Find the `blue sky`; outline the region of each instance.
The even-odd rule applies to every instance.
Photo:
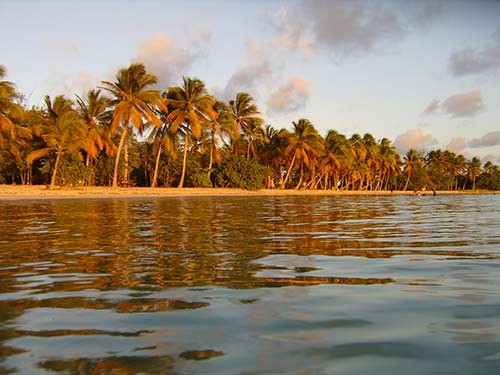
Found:
[[[351,1],[319,0],[315,1],[243,0],[126,1],[0,0],[2,23],[0,63],[7,68],[7,76],[27,97],[29,104],[41,104],[45,95],[63,94],[72,97],[98,85],[101,80],[112,80],[117,70],[134,62],[143,62],[150,72],[158,76],[160,89],[179,84],[183,75],[200,77],[218,98],[230,99],[239,91],[246,91],[254,97],[267,122],[278,128],[291,128],[291,122],[303,117],[310,119],[324,136],[330,128],[348,135],[370,132],[378,139],[388,137],[402,154],[411,147],[421,150],[446,149],[500,163],[500,1],[421,0]]]

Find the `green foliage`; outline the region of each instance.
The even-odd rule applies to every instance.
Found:
[[[187,179],[189,186],[196,187],[201,187],[206,188],[213,187],[210,179],[208,176],[208,170],[204,168],[202,169],[198,169],[195,171],[190,173],[187,177]]]
[[[56,178],[57,185],[70,186],[80,186],[84,185],[86,181],[91,181],[95,179],[95,169],[90,167],[86,167],[79,158],[71,155],[65,155],[61,161],[60,170]],[[54,167],[55,158],[49,158],[45,164],[40,169],[42,173],[49,175]]]
[[[264,167],[254,160],[248,160],[242,156],[230,156],[225,158],[224,158],[221,164],[214,172],[215,184],[216,186],[233,188],[240,188],[248,190],[258,190],[264,188],[266,177],[270,176],[271,172],[268,168]]]

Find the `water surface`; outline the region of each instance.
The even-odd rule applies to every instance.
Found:
[[[471,196],[404,196],[178,197],[155,199],[76,200],[0,202],[0,374],[388,374],[497,374],[500,366],[500,195]]]

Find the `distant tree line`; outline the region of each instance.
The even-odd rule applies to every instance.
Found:
[[[54,98],[45,96],[45,106],[28,108],[13,83],[4,80],[5,68],[0,65],[0,183],[90,186],[237,187],[248,189],[329,189],[352,190],[415,190],[423,188],[445,190],[481,189],[500,190],[500,168],[491,162],[482,163],[476,156],[470,160],[447,150],[433,150],[426,154],[412,149],[401,158],[387,137],[377,141],[371,134],[346,136],[332,129],[323,137],[308,119],[301,118],[291,124],[291,129],[277,129],[266,123],[250,95],[242,92],[228,102],[221,101],[209,93],[201,79],[184,77],[180,86],[167,88],[165,92],[150,88],[158,82],[155,76],[146,72],[143,64],[133,64],[117,73],[114,82],[103,81],[101,86],[89,91],[84,97],[75,96],[75,101],[60,95]]]

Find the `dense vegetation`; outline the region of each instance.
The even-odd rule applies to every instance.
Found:
[[[51,98],[47,96],[43,107],[26,108],[21,93],[17,92],[13,83],[4,80],[5,69],[0,65],[0,183],[19,184],[143,186],[238,187],[247,189],[280,188],[387,190],[427,189],[454,190],[478,188],[500,190],[500,168],[489,161],[484,166],[476,156],[470,160],[447,150],[434,150],[426,154],[411,149],[402,159],[388,139],[376,140],[371,134],[346,136],[331,129],[324,138],[308,119],[300,119],[292,124],[291,129],[278,129],[266,124],[249,93],[239,93],[228,103],[218,100],[208,92],[202,80],[184,77],[181,86],[168,88],[165,93],[151,88],[158,80],[139,63],[118,71],[114,82],[103,81],[102,86],[88,92],[85,97],[76,97],[74,101],[62,96]]]

